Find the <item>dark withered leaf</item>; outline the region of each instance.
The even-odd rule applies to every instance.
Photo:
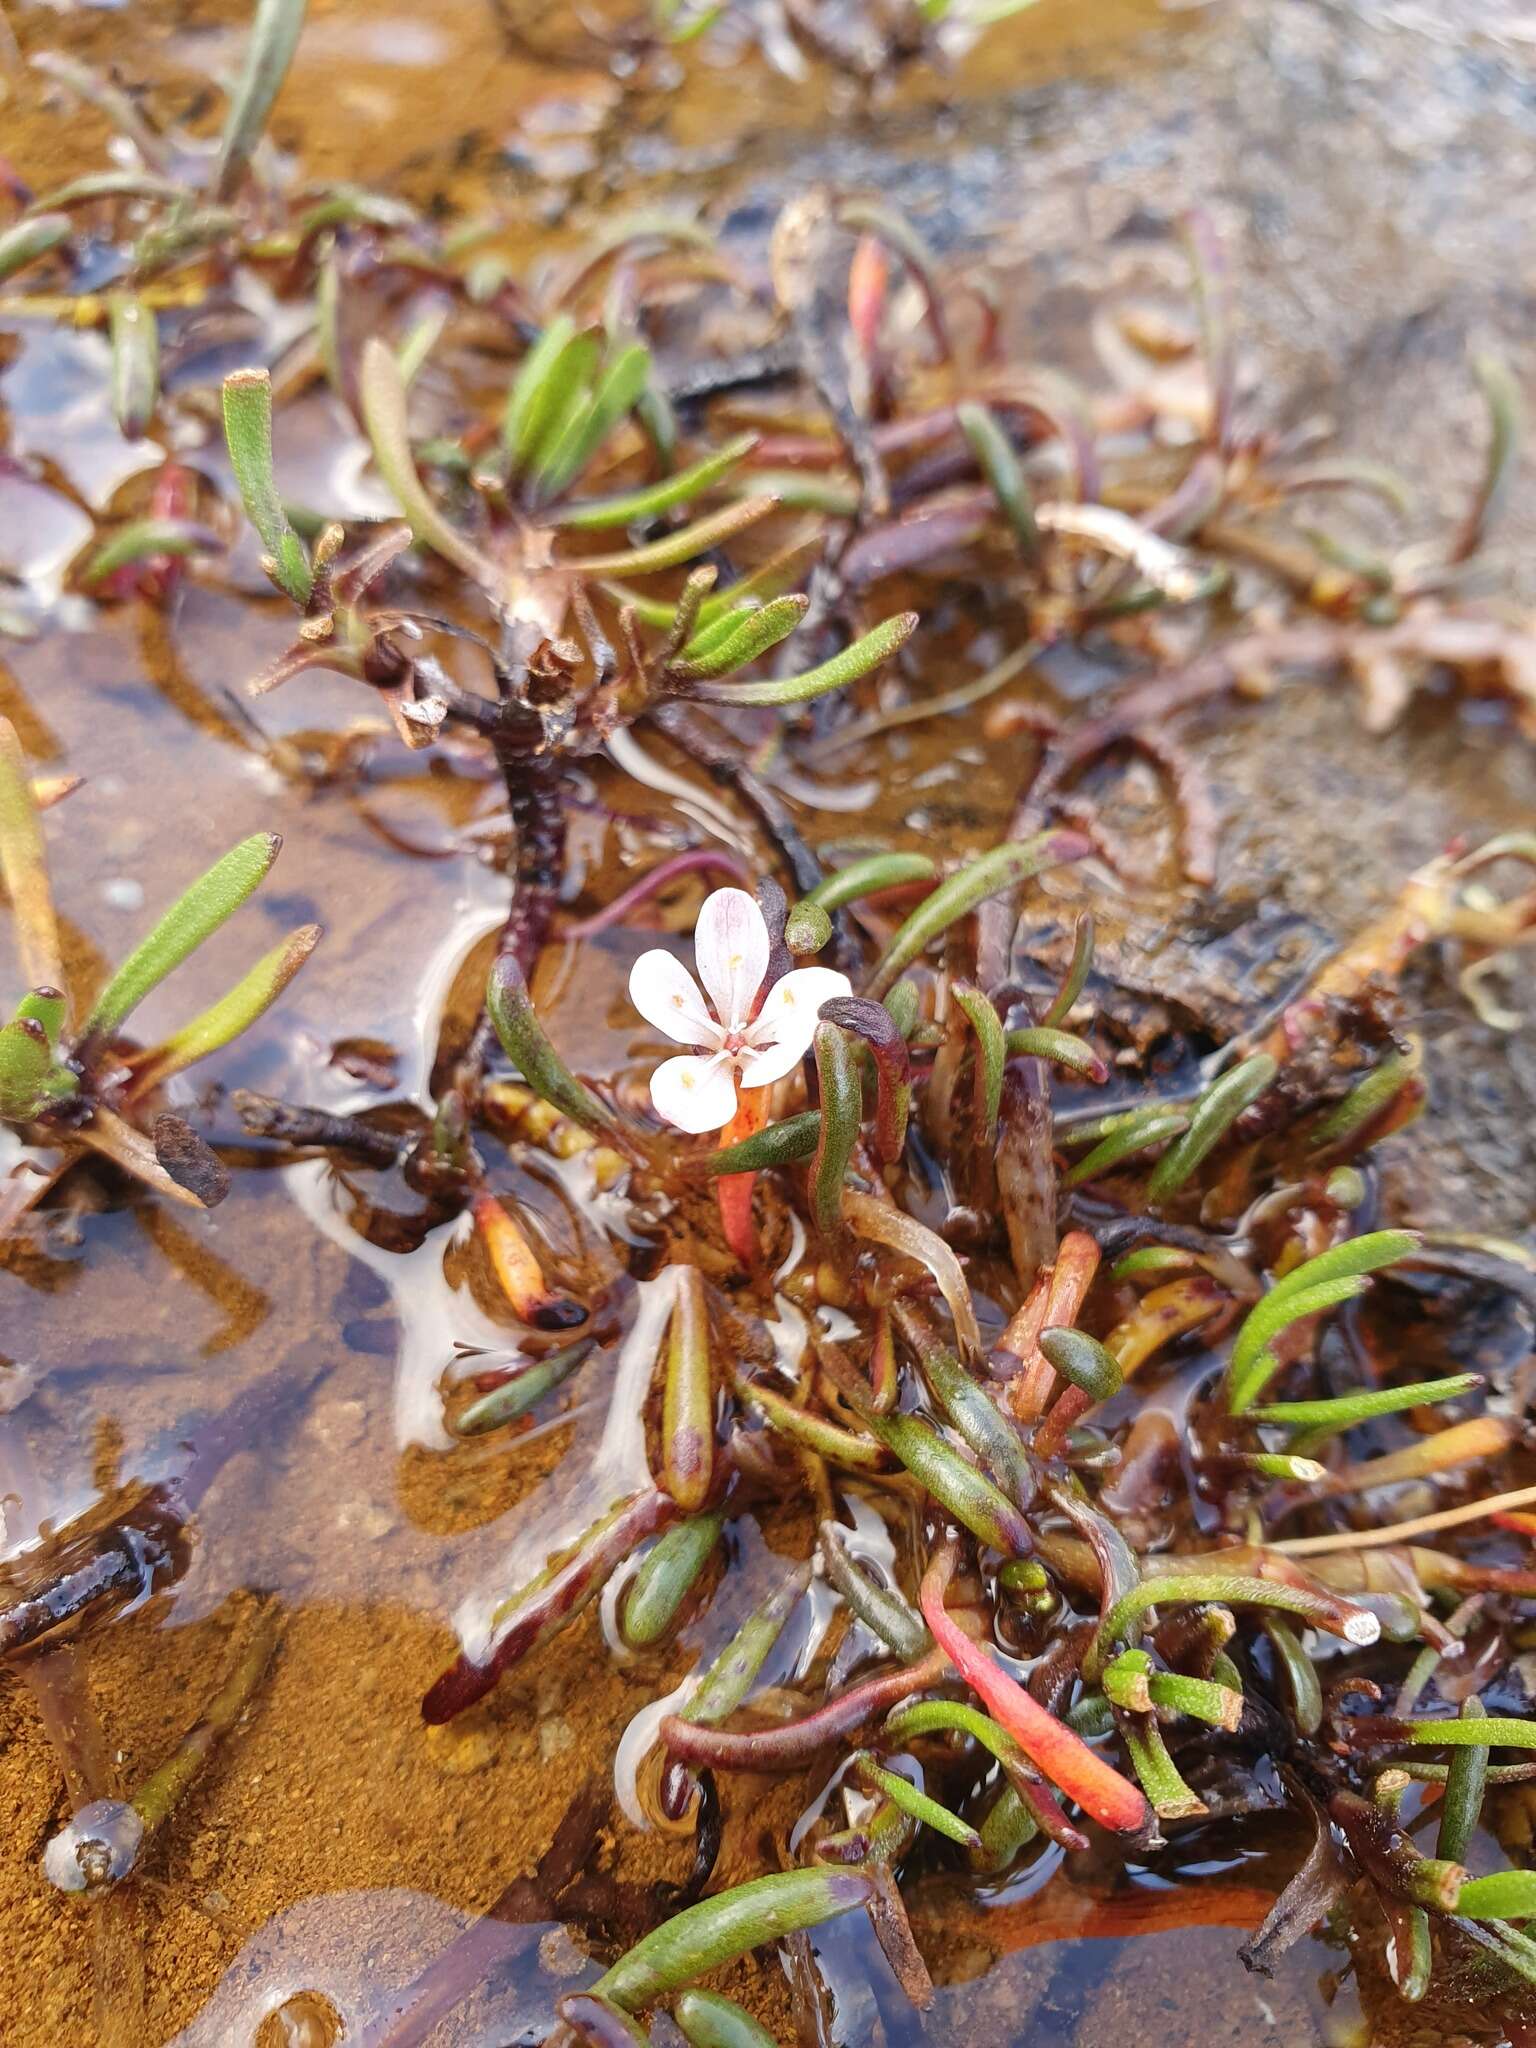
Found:
[[[1318,1924],[1348,1888],[1350,1878],[1336,1850],[1326,1816],[1315,1811],[1316,1838],[1306,1860],[1282,1892],[1252,1939],[1238,1949],[1239,1957],[1248,1970],[1267,1976],[1272,1975],[1276,1961]]]
[[[162,1113],[155,1119],[152,1136],[156,1158],[170,1178],[210,1209],[221,1203],[229,1191],[230,1179],[229,1171],[204,1141],[184,1120],[170,1113]]]

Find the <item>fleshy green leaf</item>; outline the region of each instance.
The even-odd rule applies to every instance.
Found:
[[[1420,1059],[1417,1047],[1410,1051],[1392,1051],[1356,1083],[1342,1099],[1318,1122],[1310,1136],[1310,1144],[1319,1150],[1346,1144],[1370,1128],[1418,1073]]]
[[[654,518],[710,488],[732,470],[756,446],[757,436],[749,433],[738,437],[684,471],[625,493],[561,506],[551,516],[552,525],[578,529],[618,528]]]
[[[794,632],[808,609],[809,598],[797,595],[777,598],[739,617],[728,614],[724,623],[729,629],[719,634],[711,632],[708,643],[689,656],[669,662],[665,668],[668,682],[694,684],[725,676],[759,658]]]
[[[218,546],[217,536],[208,529],[193,522],[172,518],[145,518],[126,523],[94,552],[82,572],[82,581],[88,586],[101,582],[118,571],[158,557],[169,556],[184,558]]]
[[[226,200],[233,194],[257,145],[294,54],[305,19],[306,0],[258,0],[241,73],[232,96],[214,172],[213,189],[215,197]]]
[[[590,1988],[629,2011],[642,2007],[766,1942],[777,1942],[865,1904],[874,1891],[871,1879],[861,1872],[796,1869],[759,1878],[707,1898],[664,1922],[623,1956]]]
[[[830,941],[832,934],[832,922],[826,911],[816,904],[803,900],[791,908],[786,918],[784,933],[785,943],[797,958],[808,958],[820,952]]]
[[[1077,1035],[1044,1025],[1019,1028],[1006,1033],[1006,1050],[1008,1057],[1025,1056],[1040,1058],[1058,1064],[1100,1085],[1108,1079],[1108,1067],[1089,1043]]]
[[[1039,538],[1030,491],[1017,453],[991,410],[979,402],[966,402],[957,407],[956,416],[970,448],[992,488],[1024,554],[1032,557],[1038,550]]]
[[[112,976],[86,1023],[87,1038],[112,1037],[142,1000],[199,947],[250,897],[272,866],[282,845],[281,836],[274,833],[256,833],[232,848],[188,889]]]
[[[1120,1364],[1104,1346],[1086,1333],[1074,1328],[1061,1327],[1042,1331],[1038,1347],[1056,1372],[1087,1396],[1095,1406],[1109,1400],[1121,1389],[1123,1374]]]
[[[124,436],[133,440],[143,435],[154,412],[159,397],[159,345],[156,313],[134,295],[114,293],[109,301],[109,322],[112,357],[112,401],[116,420]]]
[[[36,1019],[16,1017],[0,1029],[0,1118],[17,1123],[31,1122],[49,1097],[49,1081],[55,1070],[46,1030]]]
[[[778,2048],[774,2038],[736,2002],[718,1993],[689,1989],[679,1998],[674,2009],[674,2016],[690,2048]],[[702,25],[706,26],[724,10],[720,7],[705,9]]]
[[[188,212],[171,210],[145,231],[132,251],[132,267],[142,281],[149,274],[199,255],[238,234],[243,226],[240,215],[231,207],[201,207]]]
[[[795,704],[805,702],[844,687],[868,674],[897,652],[916,628],[919,614],[907,612],[888,619],[825,663],[798,676],[733,684],[727,683],[704,684],[693,693],[705,701],[738,706]]]
[[[57,247],[70,233],[72,224],[67,214],[60,212],[34,214],[19,220],[0,234],[0,281],[4,280]]]
[[[299,605],[307,604],[313,585],[313,575],[305,549],[286,516],[277,487],[272,452],[272,400],[270,375],[264,370],[251,369],[232,372],[223,383],[223,415],[225,435],[234,473],[248,517],[259,535],[279,586]]]
[[[1248,1313],[1235,1341],[1227,1376],[1228,1404],[1234,1414],[1252,1406],[1278,1365],[1268,1346],[1292,1323],[1363,1292],[1364,1276],[1401,1261],[1419,1248],[1420,1238],[1408,1231],[1379,1231],[1349,1239],[1293,1269]]]
[[[617,1143],[627,1153],[634,1153],[633,1141],[619,1129],[612,1113],[570,1071],[553,1046],[535,1012],[525,980],[514,959],[499,958],[492,969],[485,1002],[500,1043],[527,1082],[541,1098],[586,1129]]]
[[[827,1235],[838,1229],[843,1183],[862,1117],[862,1090],[858,1067],[848,1035],[835,1024],[823,1021],[816,1026],[813,1042],[821,1103],[821,1116],[811,1177],[812,1209],[818,1228]]]
[[[978,1832],[961,1818],[896,1773],[882,1767],[868,1751],[859,1751],[853,1759],[854,1767],[869,1784],[886,1795],[897,1807],[911,1818],[965,1847],[980,1849],[981,1844]]]
[[[1198,1099],[1189,1113],[1189,1128],[1161,1158],[1147,1184],[1147,1200],[1154,1207],[1182,1188],[1211,1150],[1219,1143],[1237,1117],[1271,1085],[1278,1070],[1276,1061],[1267,1054],[1255,1054],[1219,1077]]]
[[[1518,467],[1523,427],[1523,417],[1519,385],[1506,364],[1498,357],[1482,354],[1473,364],[1489,414],[1489,439],[1482,476],[1452,550],[1452,561],[1463,561],[1478,551],[1502,509]]]
[[[643,345],[636,344],[623,351],[602,373],[585,414],[566,423],[559,437],[540,461],[534,483],[542,495],[554,497],[585,470],[613,428],[632,409],[645,387],[650,373],[650,353]]]
[[[619,553],[583,558],[561,564],[569,571],[583,576],[648,574],[683,565],[741,532],[774,510],[778,501],[773,496],[759,496],[725,507],[657,541]]]
[[[1375,1418],[1462,1397],[1484,1384],[1481,1375],[1467,1373],[1438,1379],[1320,1399],[1251,1406],[1245,1410],[1251,1421],[1289,1426],[1300,1433],[1292,1440],[1292,1448],[1309,1451],[1332,1436]]]
[[[489,591],[498,581],[494,566],[439,512],[422,485],[410,447],[406,407],[406,392],[398,361],[386,341],[375,334],[364,346],[358,387],[363,417],[377,466],[416,536]]]
[[[706,1156],[698,1164],[698,1170],[711,1176],[768,1170],[812,1156],[817,1147],[822,1119],[820,1110],[806,1110]]]
[[[11,722],[0,716],[0,871],[10,903],[24,981],[33,988],[63,988],[63,970],[43,837],[37,813],[27,761]]]
[[[914,853],[891,853],[873,855],[857,860],[830,876],[807,893],[804,902],[816,905],[830,913],[866,896],[909,883],[935,879],[938,872],[937,864],[928,856]]]
[[[233,1041],[254,1023],[283,991],[309,957],[323,932],[317,923],[297,928],[260,960],[231,990],[135,1063],[133,1093],[143,1093]]]
[[[593,382],[601,357],[601,342],[591,331],[575,334],[549,371],[536,436],[530,444],[525,463],[513,465],[536,479],[554,448],[567,434],[590,417],[593,399]]]
[[[51,988],[37,988],[28,992],[17,1006],[16,1015],[18,1019],[31,1020],[41,1024],[51,1045],[56,1045],[64,1024],[66,1013],[65,999],[59,991]]]
[[[551,321],[523,361],[509,389],[501,427],[502,444],[516,469],[525,466],[556,410],[562,409],[569,397],[569,384],[562,384],[555,371],[576,336],[574,322],[563,313]]]
[[[1536,1871],[1511,1868],[1467,1881],[1461,1887],[1456,1909],[1461,1915],[1477,1919],[1525,1919],[1536,1917]]]
[[[685,1520],[664,1533],[647,1555],[626,1592],[621,1621],[623,1636],[633,1648],[649,1647],[664,1637],[717,1547],[724,1522],[723,1512],[717,1509]]]
[[[993,1003],[981,990],[969,984],[956,982],[953,987],[955,1001],[966,1016],[976,1040],[976,1056],[983,1083],[979,1120],[981,1136],[989,1142],[996,1132],[1001,1104],[1008,1039]]]
[[[1094,958],[1096,929],[1093,914],[1085,911],[1079,915],[1075,925],[1073,952],[1060,988],[1040,1021],[1043,1028],[1054,1028],[1063,1025],[1076,1003],[1086,982]]]
[[[1023,842],[1007,842],[976,858],[937,887],[912,913],[895,934],[872,975],[866,992],[880,998],[934,939],[987,898],[1012,887],[1055,863],[1082,857],[1089,844],[1079,833],[1049,830]]]
[[[425,314],[408,332],[396,352],[396,359],[403,385],[408,391],[447,326],[448,315],[445,308],[438,307]]]
[[[820,1005],[819,1019],[861,1038],[873,1063],[876,1086],[875,1153],[883,1164],[893,1164],[900,1158],[905,1142],[911,1095],[911,1064],[907,1043],[891,1013],[881,1004],[867,997],[835,997]]]
[[[1065,1175],[1065,1185],[1070,1188],[1092,1181],[1148,1147],[1182,1135],[1188,1127],[1188,1118],[1180,1111],[1147,1110],[1129,1113]]]

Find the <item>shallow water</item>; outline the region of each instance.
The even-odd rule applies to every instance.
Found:
[[[449,1447],[438,1384],[463,1346],[495,1347],[500,1326],[450,1239],[363,1210],[376,1182],[249,1151],[227,1203],[206,1219],[136,1201],[61,1213],[0,1262],[0,1348],[16,1384],[1,1549],[9,1556],[116,1485],[173,1470],[199,1420],[272,1375],[263,1429],[213,1480],[187,1571],[73,1660],[106,1734],[113,1783],[131,1787],[170,1750],[229,1668],[259,1589],[284,1601],[284,1642],[253,1718],[190,1793],[132,1889],[92,1915],[58,1900],[37,1861],[67,1803],[29,1691],[0,1687],[0,2035],[12,2044],[324,2042],[323,2020],[260,2023],[299,1993],[332,2001],[353,2038],[380,2042],[403,1991],[548,1849],[556,1821],[635,1713],[727,1634],[796,1532],[740,1528],[731,1596],[665,1656],[610,1658],[595,1613],[445,1731],[424,1730],[418,1702],[506,1561],[595,1509],[554,1466],[571,1435]],[[759,264],[777,203],[810,175],[886,190],[945,248],[1000,233],[1009,329],[1063,351],[1084,350],[1097,297],[1168,276],[1137,227],[1201,198],[1231,231],[1246,331],[1284,417],[1346,415],[1353,444],[1416,469],[1431,500],[1454,503],[1475,467],[1464,345],[1496,338],[1530,380],[1527,217],[1536,125],[1520,11],[1233,2],[1166,11],[1150,0],[1047,0],[943,79],[913,74],[874,106],[820,68],[786,81],[748,53],[730,74],[690,60],[675,91],[622,77],[590,38],[525,9],[446,0],[431,10],[317,3],[273,131],[313,175],[353,176],[471,211],[494,197],[520,266],[635,203],[705,200],[743,261]],[[211,1135],[233,1136],[233,1087],[344,1109],[426,1101],[429,1076],[504,907],[496,792],[461,765],[392,760],[358,788],[293,772],[359,718],[354,688],[324,675],[248,709],[238,687],[287,637],[249,562],[244,583],[189,585],[170,613],[63,597],[35,642],[0,641],[0,703],[41,767],[87,777],[47,829],[73,973],[93,979],[217,850],[258,828],[285,835],[274,877],[236,922],[145,1006],[145,1040],[215,996],[252,955],[311,917],[325,942],[267,1027],[178,1086]],[[1280,1887],[1297,1846],[1281,1821],[1271,1836],[1188,1838],[1188,1854],[1118,1888],[1043,1862],[992,1895],[924,1879],[911,1909],[940,1992],[926,2020],[908,2011],[861,1921],[818,1941],[843,2043],[1106,2048],[1149,2019],[1168,2042],[1273,2044],[1342,2039],[1352,1992],[1326,2014],[1318,1979],[1343,1958],[1303,1943],[1272,1984],[1243,1976],[1232,1953]],[[1501,720],[1434,703],[1384,740],[1364,742],[1341,690],[1308,683],[1266,705],[1213,711],[1198,739],[1225,814],[1220,889],[1240,938],[1197,921],[1173,890],[1118,907],[1135,973],[1219,1005],[1274,919],[1307,951],[1354,929],[1450,834],[1530,824],[1536,768]],[[98,515],[120,506],[161,450],[121,442],[106,407],[105,343],[26,323],[0,330],[0,428],[30,477],[0,476],[0,566],[53,601]],[[1449,1228],[1530,1229],[1532,1038],[1497,1039],[1430,978],[1432,1117],[1389,1160],[1389,1198]],[[177,114],[238,54],[241,7],[137,5],[130,12],[11,8],[24,50],[59,47],[107,64]],[[1008,811],[1018,762],[964,751],[945,733],[846,765],[897,770],[878,823],[897,842],[986,843]],[[487,2047],[540,2036],[572,1951],[525,1899],[520,1921],[481,1926],[467,2001],[414,2041]],[[583,1071],[617,1072],[638,1050],[621,991],[639,937],[619,930],[543,961],[550,1027]],[[673,838],[666,799],[605,768],[600,805],[575,817],[569,911],[590,913]],[[105,128],[11,80],[4,153],[39,188],[97,159]],[[279,451],[296,493],[342,512],[371,508],[354,450],[320,402]],[[614,1918],[687,1870],[688,1846],[607,1818],[595,1838]],[[815,1786],[767,1783],[731,1810],[721,1873],[749,1871]],[[617,1345],[567,1386],[575,1444],[597,1452]],[[568,1257],[577,1254],[553,1177],[508,1180]],[[788,1997],[775,1972],[747,1966],[737,1981],[789,2039]],[[389,1048],[391,1085],[357,1078],[359,1039]],[[812,840],[834,842],[872,819],[808,811]],[[380,1201],[409,1220],[416,1200],[395,1180]],[[1507,531],[1514,548],[1532,533],[1528,498]]]

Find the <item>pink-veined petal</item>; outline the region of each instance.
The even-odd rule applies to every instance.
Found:
[[[851,995],[851,986],[846,975],[826,967],[812,966],[791,971],[780,978],[768,992],[761,1011],[746,1033],[752,1049],[742,1060],[742,1081],[745,1086],[763,1086],[788,1074],[810,1048],[820,1007],[826,1000]]]
[[[732,1067],[717,1055],[707,1058],[681,1054],[662,1063],[653,1073],[650,1086],[653,1105],[663,1119],[686,1133],[699,1134],[720,1130],[730,1120],[736,1111],[736,1089]]]
[[[628,989],[633,1006],[647,1022],[677,1043],[696,1046],[716,1046],[722,1033],[708,1011],[701,993],[692,976],[668,951],[654,948],[641,955],[632,966]]]
[[[714,891],[702,905],[695,933],[695,952],[699,976],[726,1031],[742,1029],[767,971],[770,947],[766,923],[754,899],[739,888]]]

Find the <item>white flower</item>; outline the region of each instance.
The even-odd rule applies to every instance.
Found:
[[[695,933],[696,963],[709,1003],[687,971],[666,950],[652,949],[637,959],[628,982],[631,1001],[646,1021],[675,1041],[700,1050],[663,1061],[651,1078],[651,1096],[657,1112],[668,1122],[693,1135],[721,1129],[735,1114],[737,1080],[745,1087],[764,1086],[787,1075],[810,1048],[821,1004],[852,991],[843,973],[817,966],[796,969],[780,977],[769,989],[756,1016],[753,1012],[769,964],[770,938],[756,901],[741,889],[724,889],[711,894],[703,904]]]

